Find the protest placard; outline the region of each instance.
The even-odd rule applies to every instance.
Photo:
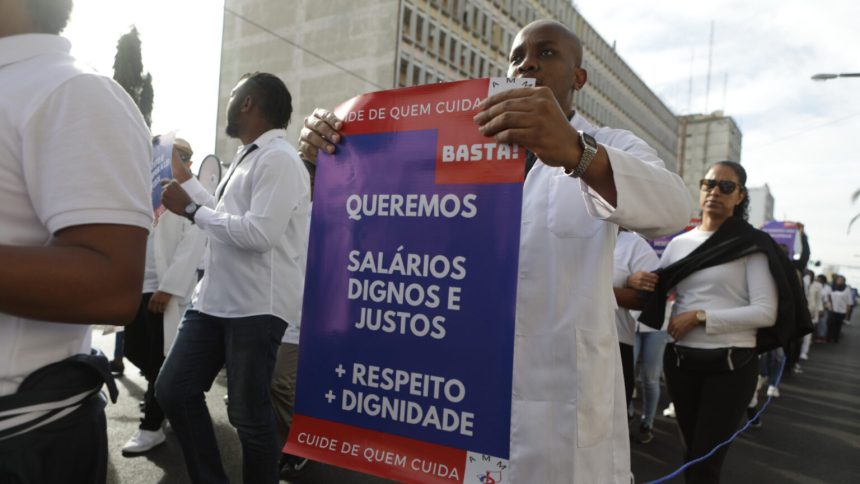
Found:
[[[171,163],[175,133],[171,132],[166,134],[155,137],[153,141],[151,172],[151,180],[152,186],[151,197],[151,201],[154,214],[154,225],[157,224],[159,217],[165,210],[161,200],[162,191],[161,180],[171,180],[172,174]]]
[[[789,258],[793,260],[799,248],[800,242],[799,231],[797,223],[784,221],[767,221],[760,229],[769,234],[777,243],[784,248]]]
[[[482,99],[501,89],[526,85],[530,80],[482,79],[378,92],[356,97],[335,110],[345,123],[337,154],[320,156],[316,176],[303,310],[295,414],[285,452],[405,482],[488,483],[499,481],[508,468],[515,309],[525,149],[483,137],[472,120]]]

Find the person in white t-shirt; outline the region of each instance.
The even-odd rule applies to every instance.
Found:
[[[281,79],[271,74],[258,72],[244,75],[233,89],[228,105],[226,134],[241,139],[243,146],[213,196],[190,174],[174,174],[177,178],[166,184],[162,199],[167,210],[187,217],[209,237],[209,250],[204,273],[156,383],[156,396],[182,445],[187,468],[194,483],[227,483],[204,395],[222,367],[226,367],[229,403],[227,413],[241,440],[244,482],[277,484],[281,443],[278,436],[270,391],[277,353],[287,326],[300,323],[307,241],[307,214],[309,203],[309,177],[295,149],[285,140],[285,130],[292,112],[292,97]]]
[[[288,437],[294,411],[300,336],[300,324],[290,324],[285,332],[278,353],[272,380],[271,394],[281,443],[285,443]],[[284,453],[279,461],[280,475],[282,479],[291,480],[297,477],[306,470],[310,461],[306,458]],[[311,201],[313,199],[313,191],[316,166],[312,163],[303,161],[309,175]],[[310,203],[308,211],[308,237],[310,232],[311,212],[313,202]]]
[[[629,310],[641,309],[644,302],[637,288],[628,286],[628,280],[633,274],[650,272],[659,266],[659,260],[654,251],[641,236],[621,228],[619,232],[614,253],[613,276],[613,287],[617,306],[615,312],[615,318],[623,370],[627,406],[631,403],[634,383],[634,342],[636,323]]]
[[[807,276],[803,277],[805,282],[808,276],[809,282],[806,288],[807,306],[811,316],[812,321],[816,324],[816,330],[823,312],[822,295],[823,284],[818,279],[812,271],[807,271]],[[812,333],[804,335],[801,351],[799,358],[803,360],[807,360],[813,337]]]
[[[151,152],[149,132],[137,107],[117,83],[81,65],[70,54],[71,43],[58,35],[69,19],[72,1],[3,0],[0,9],[0,271],[0,482],[104,482],[106,478],[107,443],[104,401],[99,392],[104,381],[115,392],[106,357],[91,355],[90,323],[122,325],[133,319],[140,297],[147,234],[152,222],[150,168]]]
[[[142,454],[165,442],[166,437],[162,428],[165,417],[160,405],[154,394],[154,386],[165,358],[166,351],[171,345],[178,326],[197,281],[196,274],[197,266],[202,257],[206,239],[205,235],[185,217],[165,211],[160,216],[148,239],[142,298],[135,320],[125,328],[125,356],[142,371],[148,383],[144,397],[143,417],[138,429],[122,447],[122,455],[127,457]],[[171,166],[173,171],[190,170],[193,151],[189,143],[180,137],[173,141]],[[159,137],[154,143],[161,142]]]
[[[841,335],[841,329],[846,317],[854,303],[851,287],[846,284],[846,278],[841,275],[834,275],[834,281],[829,296],[831,304],[831,309],[828,317],[827,326],[827,336],[826,341],[829,343],[839,343]]]

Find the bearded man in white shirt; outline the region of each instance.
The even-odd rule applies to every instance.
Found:
[[[595,127],[573,110],[573,93],[586,85],[587,73],[582,67],[582,45],[577,36],[560,23],[544,20],[531,23],[518,32],[510,51],[508,77],[535,77],[537,87],[506,91],[486,99],[475,119],[481,133],[500,142],[524,145],[534,154],[528,164],[524,188],[515,333],[509,483],[627,483],[631,480],[629,442],[623,382],[614,317],[614,295],[612,289],[612,259],[618,224],[652,238],[673,233],[685,227],[693,205],[680,177],[666,170],[655,150],[628,131]],[[330,112],[318,109],[305,120],[300,147],[303,158],[312,162],[320,149],[335,153],[343,123]]]
[[[229,398],[228,415],[242,442],[243,476],[245,482],[277,484],[280,447],[269,390],[278,347],[288,324],[299,324],[304,281],[309,197],[309,175],[294,149],[283,137],[292,109],[290,92],[279,78],[266,72],[243,75],[231,94],[227,109],[227,135],[241,139],[243,146],[213,196],[190,174],[180,174],[166,186],[162,198],[166,209],[189,218],[209,237],[209,252],[204,275],[196,290],[191,309],[187,311],[156,383],[156,396],[180,440],[191,480],[196,483],[227,483],[204,396],[222,366],[226,364]]]
[[[68,21],[72,5],[70,0],[3,0],[0,4],[0,295],[0,482],[106,482],[107,440],[102,383],[107,382],[114,399],[116,392],[104,355],[91,355],[91,324],[124,324],[132,319],[140,297],[147,234],[153,218],[150,196],[150,134],[138,109],[117,83],[81,65],[70,55],[70,42],[58,35]]]

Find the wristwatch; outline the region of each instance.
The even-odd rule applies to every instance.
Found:
[[[703,325],[703,327],[706,323],[707,319],[706,312],[702,310],[700,310],[696,312],[696,318],[699,324]]]
[[[579,141],[582,152],[579,162],[573,170],[569,172],[565,167],[564,172],[568,176],[575,178],[580,178],[585,172],[596,155],[598,150],[598,145],[595,139],[590,135],[582,131],[578,131],[579,135]]]
[[[197,204],[192,201],[184,209],[184,215],[194,224],[194,217],[196,213],[202,206]]]

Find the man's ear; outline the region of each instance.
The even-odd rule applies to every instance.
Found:
[[[580,67],[576,67],[574,74],[574,83],[573,90],[580,90],[587,82],[587,73],[586,69]]]
[[[246,112],[250,111],[253,105],[253,98],[249,95],[247,95],[243,100],[241,106],[241,110],[242,112]]]

